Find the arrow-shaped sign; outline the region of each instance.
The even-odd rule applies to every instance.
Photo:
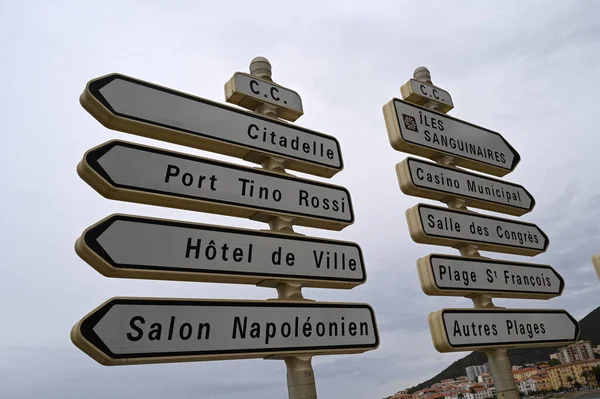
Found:
[[[345,188],[290,176],[231,164],[121,141],[115,140],[103,144],[87,152],[77,167],[78,174],[100,194],[111,199],[200,211],[267,221],[270,216],[283,215],[292,217],[295,224],[334,230],[340,230],[353,223],[354,219],[350,195]]]
[[[335,137],[261,116],[120,74],[111,74],[90,81],[80,98],[81,104],[91,115],[108,128],[124,132],[232,156],[259,163],[270,157],[284,158],[286,168],[329,178],[344,168],[339,144]]]
[[[383,107],[384,116],[390,142],[393,148],[400,151],[435,159],[443,155],[454,156],[456,165],[498,176],[503,176],[515,169],[520,160],[520,156],[514,148],[498,133],[469,123],[446,115],[431,111],[398,99],[393,99]]]
[[[458,169],[444,166],[409,157],[395,166],[401,190],[408,195],[442,201],[452,198],[462,198],[468,206],[520,216],[533,210],[536,201],[523,186]]]
[[[564,345],[577,340],[579,333],[579,326],[576,320],[565,310],[511,309],[444,309],[429,314],[429,325],[435,349],[441,352],[464,351],[473,351],[494,348],[505,348],[555,346]]]
[[[365,282],[366,276],[361,248],[355,243],[260,231],[224,227],[126,215],[114,214],[87,229],[77,241],[75,248],[78,255],[98,271],[107,277],[155,279],[208,282],[258,284],[266,281],[279,282],[284,281],[301,282],[304,286],[331,288],[351,288]]]
[[[71,339],[76,346],[100,363],[106,365],[122,365],[230,359],[261,358],[269,356],[340,354],[360,353],[378,348],[379,339],[374,312],[368,304],[323,303],[287,301],[247,301],[140,298],[112,298],[90,313],[74,326],[71,332]]]
[[[497,297],[535,299],[547,299],[561,295],[564,288],[564,280],[551,266],[536,264],[495,260],[478,257],[466,257],[436,254],[431,254],[417,260],[418,271],[422,289],[428,295],[451,296],[467,296],[475,294],[482,294]]]
[[[500,252],[512,254],[532,256],[545,252],[549,244],[549,240],[547,236],[539,227],[534,224],[452,209],[422,204],[418,204],[406,211],[410,234],[413,240],[418,243],[456,247],[465,244],[471,244],[482,250]]]

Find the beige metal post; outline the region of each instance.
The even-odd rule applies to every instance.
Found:
[[[511,364],[506,349],[490,349],[484,351],[488,357],[490,368],[496,391],[496,398],[501,399],[519,399],[519,392],[513,377]],[[493,303],[491,296],[477,294],[470,297],[474,304],[475,308],[497,308]],[[430,72],[426,67],[417,67],[413,75],[414,79],[428,84],[432,84]],[[481,257],[476,246],[469,244],[464,244],[457,248],[460,252],[462,256],[468,256]],[[468,210],[464,201],[457,198],[450,198],[445,202],[449,208],[469,211]],[[434,161],[439,164],[452,167],[456,167],[453,157],[444,155]],[[440,111],[438,106],[434,101],[429,101],[423,106],[434,111]]]
[[[288,393],[289,399],[317,399],[315,379],[311,362],[312,356],[293,356],[284,358],[287,370],[287,377]],[[312,301],[303,297],[302,292],[302,285],[297,283],[279,283],[274,285],[277,290],[279,300],[301,300]],[[265,57],[255,57],[250,64],[250,74],[257,77],[271,82],[272,68],[270,63]],[[273,217],[268,222],[271,230],[292,235],[301,235],[293,231],[293,219],[285,217]],[[286,174],[284,159],[278,158],[270,157],[261,164],[264,169],[279,173]],[[253,111],[259,114],[274,119],[278,119],[277,115],[276,108],[267,104],[261,104]]]

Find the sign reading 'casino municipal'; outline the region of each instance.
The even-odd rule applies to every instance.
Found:
[[[491,178],[486,176],[436,164],[409,157],[395,166],[401,189],[405,194],[442,201],[451,198],[462,198],[468,206],[520,216],[531,211],[535,205],[535,201],[533,197],[523,186]]]
[[[383,107],[384,115],[390,143],[394,149],[430,158],[436,158],[443,154],[453,156],[457,165],[498,176],[503,176],[513,170],[520,161],[520,157],[516,150],[498,133],[440,113],[434,112],[398,99],[393,99]]]
[[[344,168],[339,143],[334,137],[248,112],[120,74],[111,74],[90,81],[80,99],[82,106],[93,116],[105,126],[112,129],[241,158],[259,164],[270,156],[283,157],[287,168],[330,178]]]
[[[128,201],[258,219],[257,214],[286,215],[294,217],[296,224],[339,230],[353,223],[354,219],[350,195],[346,188],[308,180],[159,149],[116,140],[101,145],[87,152],[78,166],[78,173],[87,183],[107,198]]]

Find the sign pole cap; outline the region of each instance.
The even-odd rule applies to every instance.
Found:
[[[272,81],[272,68],[270,62],[264,57],[258,57],[254,58],[251,62],[249,68],[251,75],[264,79],[268,81]]]
[[[416,68],[413,74],[414,79],[418,80],[418,81],[430,84],[432,84],[430,71],[425,67],[421,66]]]

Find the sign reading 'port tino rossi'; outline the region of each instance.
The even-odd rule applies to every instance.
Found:
[[[121,141],[115,140],[101,145],[87,152],[78,166],[77,170],[82,179],[104,196],[112,199],[179,208],[261,220],[272,216],[285,215],[294,218],[294,224],[336,230],[340,230],[353,223],[354,219],[350,195],[345,188],[309,180],[178,153]]]

